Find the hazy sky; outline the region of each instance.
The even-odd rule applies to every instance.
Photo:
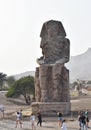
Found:
[[[35,70],[35,67],[38,66],[36,62],[36,59],[40,57],[42,54],[41,55],[40,42],[40,33],[43,23],[50,20],[57,20],[62,22],[67,34],[67,36],[70,40],[71,47],[70,48],[70,55],[77,55],[83,53],[89,48],[91,47],[91,0],[0,0],[0,72],[6,73],[7,75],[11,75],[21,73],[27,71]]]

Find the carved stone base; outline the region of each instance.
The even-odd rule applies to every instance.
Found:
[[[53,114],[54,115],[58,112],[62,112],[64,115],[69,114],[71,109],[71,105],[70,102],[35,102],[31,104],[32,110],[32,112],[36,113],[40,111],[45,114],[48,115],[50,114],[51,116]]]

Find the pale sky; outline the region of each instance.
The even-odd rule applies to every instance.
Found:
[[[37,66],[36,59],[38,58],[42,55],[40,47],[40,41],[41,41],[40,37],[40,33],[43,23],[50,20],[56,20],[61,21],[64,27],[67,34],[67,38],[69,38],[71,47],[70,48],[70,54],[71,56],[76,55],[83,53],[89,48],[91,47],[91,0],[0,0],[0,72],[2,72],[8,75],[18,74],[23,72],[35,70],[35,69],[38,65]]]

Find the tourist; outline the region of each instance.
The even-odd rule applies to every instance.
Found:
[[[65,120],[62,121],[61,130],[67,130],[67,126],[66,125]]]
[[[22,127],[22,125],[20,112],[17,112],[16,119],[16,125],[15,127],[16,129],[19,122],[21,129]]]
[[[86,124],[87,128],[89,128],[89,124],[88,126],[89,122],[89,117],[86,117]]]
[[[81,130],[87,130],[86,119],[85,115],[84,114],[83,112],[80,117],[81,125]]]
[[[0,112],[2,115],[2,119],[4,119],[4,106],[2,105],[0,105]]]
[[[37,113],[38,120],[37,125],[40,124],[41,127],[42,125],[42,117],[40,112]]]
[[[89,125],[89,111],[87,109],[84,114],[85,114],[86,120],[86,124],[89,129],[88,123]]]
[[[22,122],[22,108],[19,112],[20,116],[21,124]]]
[[[35,115],[32,113],[30,117],[31,125],[32,126],[32,130],[36,130],[35,123]]]
[[[63,118],[62,117],[62,113],[60,112],[57,113],[58,117],[58,123],[61,128],[61,126]]]
[[[86,108],[85,115],[85,117],[88,117],[89,112]]]
[[[81,130],[81,121],[80,116],[81,118],[82,112],[80,111],[78,112],[78,116],[79,128],[80,126],[79,130]]]

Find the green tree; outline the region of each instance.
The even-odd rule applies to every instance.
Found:
[[[16,81],[10,88],[7,94],[5,95],[8,97],[16,97],[14,98],[21,96],[19,95],[23,95],[27,104],[30,104],[31,99],[30,96],[31,93],[34,97],[35,88],[34,87],[34,77],[28,76],[26,77],[24,77]]]
[[[7,75],[1,72],[0,73],[0,83],[1,89],[2,91],[4,81],[6,81],[6,77]]]

